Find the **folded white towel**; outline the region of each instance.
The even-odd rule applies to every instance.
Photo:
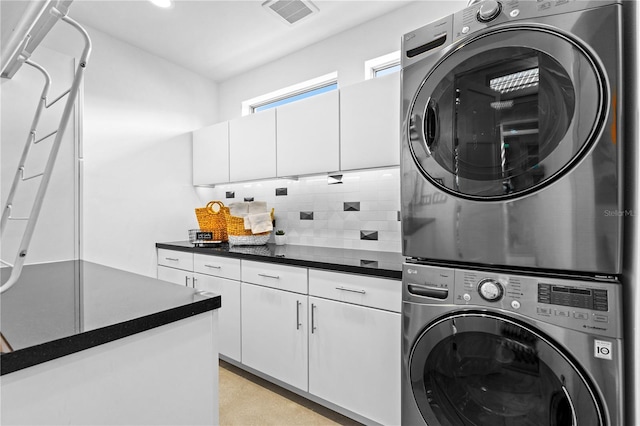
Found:
[[[264,213],[268,212],[267,205],[268,204],[264,201],[254,201],[248,203],[248,213],[251,214]]]
[[[238,217],[245,217],[249,212],[249,203],[247,202],[235,202],[237,203],[233,203],[229,204],[229,211],[230,215]]]
[[[250,228],[253,234],[261,233],[266,232],[273,230],[273,227],[270,213],[258,213],[246,216],[250,223]]]

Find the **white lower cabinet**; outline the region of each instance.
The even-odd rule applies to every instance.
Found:
[[[241,362],[241,329],[240,306],[240,260],[162,249],[158,249],[157,253],[158,257],[157,274],[158,279],[218,294],[221,296],[222,307],[217,310],[219,321],[219,353],[233,360]]]
[[[261,372],[304,391],[308,388],[307,296],[300,294],[251,284],[243,282],[241,291],[242,333],[242,363]]]
[[[224,278],[195,273],[195,285],[197,289],[207,291],[221,295],[222,305],[218,310],[219,316],[219,334],[220,338],[219,347],[219,353],[237,361],[241,361],[241,337],[240,294],[240,282]]]
[[[158,249],[158,278],[222,295],[222,306],[219,310],[220,354],[263,374],[300,390],[302,395],[313,396],[346,410],[372,422],[388,425],[400,425],[401,331],[401,282],[397,280],[265,262],[243,260],[219,256],[189,253]]]
[[[389,425],[400,425],[400,382],[401,356],[400,349],[401,317],[399,313],[391,312],[309,296],[310,323],[309,344],[309,393],[382,424]]]
[[[192,253],[162,249],[157,249],[157,277],[158,279],[189,287],[193,287],[193,255]]]
[[[187,271],[164,266],[158,265],[157,270],[157,278],[161,280],[171,282],[175,284],[188,286],[189,287],[193,287],[193,273]]]

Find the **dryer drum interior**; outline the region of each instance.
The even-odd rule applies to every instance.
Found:
[[[429,325],[416,341],[411,352],[410,363],[411,386],[419,409],[425,418],[437,418],[441,425],[554,425],[604,425],[602,405],[589,378],[569,355],[541,333],[520,322],[497,314],[459,312],[450,314]]]

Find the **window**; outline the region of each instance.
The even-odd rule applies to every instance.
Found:
[[[390,74],[397,72],[401,69],[400,60],[400,50],[389,54],[374,58],[365,62],[365,80]]]
[[[324,93],[333,90],[337,90],[337,82],[328,85],[313,89],[297,94],[291,95],[281,99],[268,102],[264,104],[260,105],[253,105],[253,112],[257,112],[276,107],[310,97]]]
[[[337,71],[323,76],[294,85],[254,98],[247,100],[242,103],[242,116],[276,107],[331,91],[338,89],[337,78]]]
[[[402,65],[398,64],[394,64],[396,65],[391,65],[383,68],[375,69],[373,71],[374,73],[374,77],[378,77],[394,73],[400,71]]]

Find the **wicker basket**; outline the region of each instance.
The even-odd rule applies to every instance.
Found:
[[[195,211],[199,226],[201,231],[208,231],[213,233],[218,241],[227,242],[228,240],[226,217],[224,209],[228,210],[221,201],[210,201],[205,208],[196,208]],[[219,210],[215,211],[214,208],[217,204]]]
[[[230,245],[263,245],[267,243],[271,234],[271,231],[263,233],[254,234],[249,230],[245,230],[244,225],[244,218],[231,215],[228,207],[222,207],[221,209],[224,213],[227,228],[228,240]],[[271,212],[271,219],[274,220],[274,210],[272,207]]]

